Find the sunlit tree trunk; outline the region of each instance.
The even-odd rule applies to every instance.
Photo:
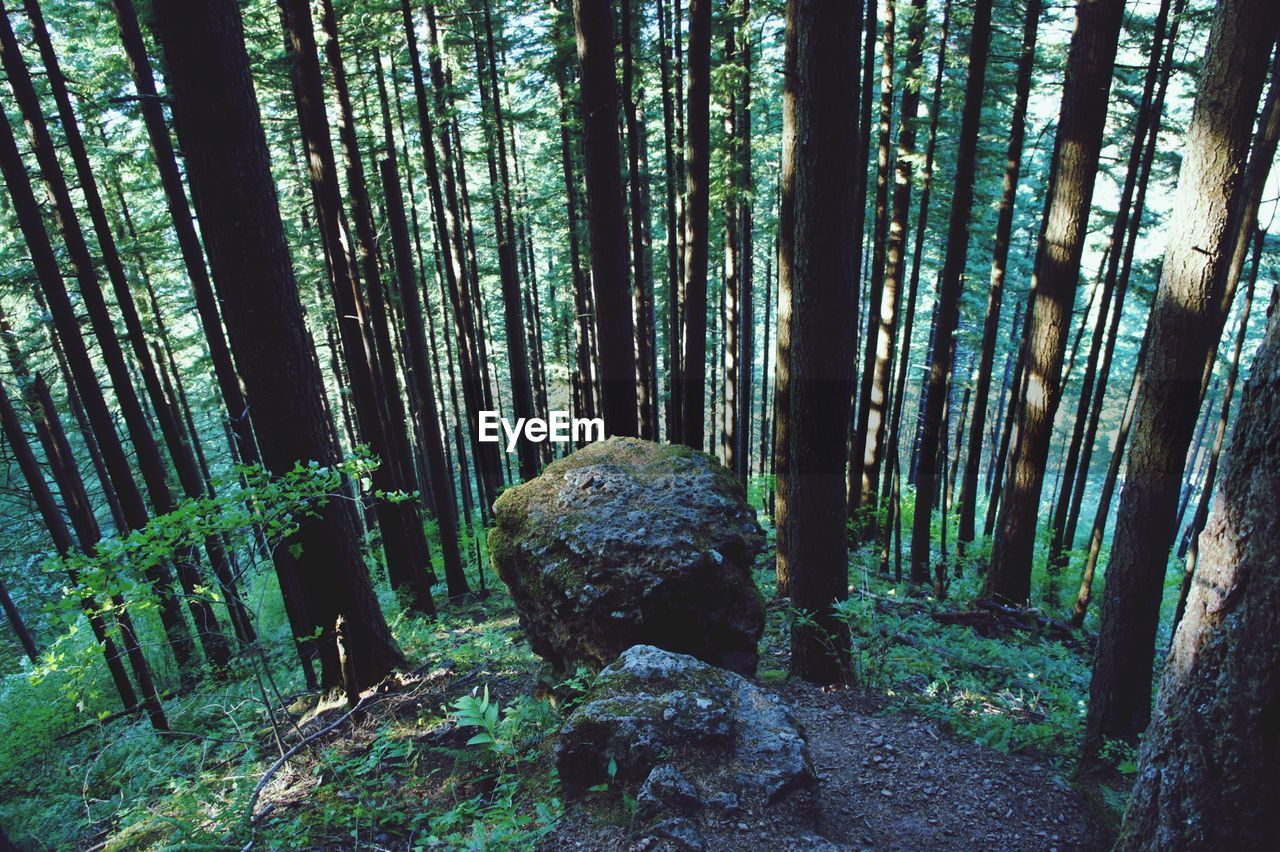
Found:
[[[1280,744],[1275,735],[1275,709],[1280,698],[1280,647],[1275,640],[1280,602],[1280,515],[1274,510],[1280,499],[1280,446],[1274,439],[1280,428],[1280,327],[1273,316],[1266,338],[1253,363],[1213,511],[1200,538],[1202,553],[1195,581],[1162,676],[1154,720],[1143,736],[1133,795],[1116,849],[1268,849],[1280,833]],[[1275,19],[1274,11],[1252,7],[1237,20],[1261,28]],[[1236,31],[1237,46],[1261,42]],[[1183,167],[1194,174],[1194,161]]]
[[[1274,152],[1275,108],[1280,96],[1273,86],[1253,156],[1246,170],[1251,132],[1280,18],[1280,7],[1265,0],[1222,0],[1215,12],[1194,112],[1185,137],[1183,166],[1172,209],[1179,212],[1168,226],[1168,246],[1149,324],[1147,349],[1139,365],[1143,378],[1136,405],[1125,488],[1121,497],[1106,583],[1081,764],[1092,769],[1106,739],[1135,742],[1150,719],[1153,659],[1161,592],[1173,531],[1179,481],[1206,381],[1206,367],[1225,322],[1230,273],[1237,255],[1243,256],[1255,220],[1263,186]]]
[[[1078,5],[1050,175],[1044,228],[1035,263],[1035,296],[1028,310],[1026,386],[1018,424],[1018,438],[1013,447],[984,594],[1013,604],[1025,604],[1030,596],[1031,565],[1042,488],[1054,420],[1062,392],[1062,372],[1106,118],[1108,97],[1124,9],[1124,0],[1095,0]]]

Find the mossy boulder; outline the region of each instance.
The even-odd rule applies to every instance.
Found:
[[[604,669],[560,733],[556,749],[557,770],[567,796],[574,799],[603,784],[627,790],[639,788],[637,818],[644,823],[676,812],[683,815],[770,806],[817,784],[803,732],[787,705],[741,676],[686,656],[643,645],[629,648],[614,663]]]
[[[754,675],[765,617],[762,598],[752,579],[752,566],[764,543],[763,533],[737,479],[710,456],[684,447],[615,437],[588,446],[548,466],[539,477],[504,492],[495,504],[496,524],[489,538],[494,567],[511,592],[532,649],[563,673],[582,663],[599,670],[632,645],[647,644],[686,654],[744,675]]]

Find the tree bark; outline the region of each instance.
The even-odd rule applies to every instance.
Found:
[[[374,487],[390,494],[403,488],[397,469],[397,449],[391,440],[377,374],[377,359],[368,325],[368,311],[357,285],[354,262],[347,254],[341,218],[343,208],[325,103],[322,79],[310,7],[306,0],[284,0],[281,9],[288,39],[298,120],[307,154],[307,169],[329,269],[342,353],[350,384],[359,437],[381,461],[373,475]],[[415,527],[403,509],[404,505],[378,499],[374,505],[391,585],[405,594],[413,608],[425,614],[434,614],[430,583],[420,522]],[[363,230],[363,215],[356,214],[357,227]]]
[[[1035,297],[1028,311],[1026,388],[1019,418],[1019,432],[1010,461],[984,595],[1020,606],[1029,600],[1033,550],[1045,469],[1056,411],[1062,395],[1062,371],[1107,112],[1107,103],[1124,9],[1124,0],[1094,0],[1078,5],[1050,175],[1046,215],[1035,266]]]
[[[1171,25],[1167,36],[1159,81],[1151,111],[1151,122],[1142,159],[1142,170],[1139,176],[1116,286],[1115,308],[1111,313],[1108,332],[1098,372],[1097,387],[1085,432],[1079,465],[1063,537],[1064,542],[1073,543],[1101,416],[1121,319],[1145,207],[1145,200],[1163,113],[1163,106],[1174,62],[1174,52],[1186,0],[1176,0]]]
[[[914,0],[909,11],[903,89],[895,166],[892,215],[888,228],[883,289],[875,324],[875,351],[869,394],[866,400],[867,416],[858,418],[866,423],[865,449],[861,462],[861,492],[863,505],[873,505],[878,494],[891,404],[892,376],[897,344],[897,319],[901,306],[906,240],[911,203],[920,89],[919,75],[923,59],[923,41],[927,15],[926,3],[921,0]]]
[[[1154,647],[1165,568],[1172,538],[1179,479],[1205,384],[1206,365],[1225,324],[1224,300],[1237,245],[1251,236],[1262,186],[1275,144],[1255,146],[1255,159],[1245,171],[1250,135],[1280,17],[1280,7],[1263,0],[1222,0],[1215,12],[1193,115],[1186,134],[1185,154],[1173,209],[1180,212],[1170,224],[1168,247],[1149,325],[1149,342],[1140,367],[1144,376],[1137,400],[1126,483],[1121,499],[1101,615],[1101,623],[1087,715],[1082,768],[1092,769],[1107,738],[1134,743],[1150,719]],[[1273,88],[1258,139],[1262,140],[1280,93]]]
[[[2,578],[0,578],[0,606],[4,611],[17,638],[24,652],[32,663],[36,663],[39,658],[39,653],[32,635],[11,596],[9,591]]]
[[[706,421],[707,285],[709,239],[710,125],[711,75],[711,0],[689,0],[686,182],[684,245],[683,300],[684,333],[681,378],[682,441],[694,449],[703,450]]]
[[[449,598],[458,600],[469,592],[459,545],[457,511],[446,461],[445,443],[440,430],[440,419],[428,359],[427,341],[424,329],[421,303],[414,274],[407,226],[398,175],[393,160],[387,159],[380,164],[382,185],[391,235],[396,274],[400,284],[410,368],[409,379],[418,389],[418,395],[424,411],[421,419],[428,477],[439,532]]]
[[[991,35],[991,0],[976,0],[969,49],[968,77],[957,152],[957,167],[945,259],[939,287],[938,318],[933,360],[929,374],[929,390],[925,413],[919,464],[916,475],[917,494],[931,495],[935,491],[937,451],[942,423],[945,389],[951,370],[951,341],[958,324],[960,299],[968,247],[968,224],[973,196],[973,185],[988,51]],[[911,578],[920,583],[929,576],[931,513],[926,502],[918,505],[913,522],[911,556]]]
[[[319,366],[311,351],[269,164],[268,151],[250,73],[239,9],[234,0],[212,0],[199,4],[160,0],[154,6],[174,100],[174,116],[197,211],[204,228],[205,245],[233,351],[250,398],[255,400],[254,421],[264,464],[273,474],[286,474],[298,463],[328,466],[337,461],[323,404]],[[318,642],[324,688],[353,692],[373,686],[404,661],[382,615],[360,553],[354,515],[345,501],[331,500],[315,523],[305,523],[283,546],[294,549],[309,613],[322,632]],[[344,621],[344,654],[338,653],[338,618]]]
[[[877,483],[867,465],[868,453],[873,458],[872,469],[876,468],[877,449],[867,450],[873,441],[868,432],[879,427],[871,422],[877,363],[881,358],[878,353],[883,336],[886,348],[893,335],[892,310],[886,328],[884,303],[886,288],[886,254],[890,235],[889,186],[892,113],[894,94],[894,40],[896,24],[896,3],[887,0],[881,10],[881,60],[876,189],[875,193],[871,267],[866,306],[867,320],[858,394],[848,467],[848,509],[851,521],[860,507],[875,505]],[[908,124],[907,109],[914,113],[913,100],[909,91],[905,91],[899,135]],[[894,214],[898,207],[897,174],[894,175]],[[875,415],[878,422],[884,401],[882,395]],[[871,538],[876,534],[874,523],[868,533]],[[869,90],[863,93],[864,98],[870,98]],[[913,57],[908,56],[907,63],[909,67]],[[913,6],[913,17],[918,10]]]
[[[1280,447],[1273,438],[1280,429],[1280,326],[1272,316],[1266,338],[1254,360],[1212,515],[1201,537],[1202,556],[1184,617],[1178,628],[1162,678],[1155,719],[1143,737],[1134,792],[1117,846],[1119,850],[1267,848],[1280,832],[1280,745],[1275,736],[1275,714],[1280,698],[1280,647],[1274,640],[1280,628],[1280,518],[1273,509],[1280,499]],[[1221,55],[1211,52],[1235,6],[1248,6],[1227,1],[1220,10],[1207,59],[1211,70]],[[1256,17],[1248,17],[1242,8],[1239,20],[1261,28],[1276,17],[1269,10],[1248,7]],[[1238,50],[1264,40],[1236,31]],[[1190,159],[1183,172],[1195,174],[1197,163]]]
[[[960,490],[957,547],[963,549],[965,543],[974,541],[979,469],[984,445],[991,380],[997,341],[1025,135],[1027,110],[1032,79],[1042,0],[1029,0],[1025,13],[1023,36],[1019,58],[999,209],[996,227],[987,306],[973,398],[972,418],[968,440],[968,452]]]
[[[489,115],[489,121],[485,122],[491,198],[498,250],[508,367],[512,393],[512,410],[516,418],[529,418],[534,415],[528,351],[523,333],[525,319],[521,303],[521,287],[517,266],[516,243],[512,210],[504,111],[499,87],[490,0],[476,0],[472,6],[475,16],[475,49],[482,113]],[[520,437],[517,448],[521,478],[530,479],[537,475],[539,467],[537,447],[525,437]],[[627,395],[634,407],[634,354]],[[630,318],[629,300],[624,287],[622,301],[626,318]],[[622,256],[625,269],[625,223],[622,228]],[[629,333],[624,339],[629,352],[631,339]],[[611,119],[616,129],[616,108]]]
[[[807,681],[830,683],[848,679],[849,647],[847,628],[835,619],[832,606],[847,596],[848,577],[844,464],[855,351],[850,317],[857,315],[855,209],[857,170],[863,161],[856,120],[854,80],[858,69],[857,36],[861,27],[856,4],[837,5],[809,0],[790,0],[787,7],[783,116],[782,206],[781,227],[779,358],[778,395],[786,404],[779,411],[787,458],[778,490],[778,572],[789,579],[792,605],[812,619],[792,624],[791,671]]]
[[[573,8],[580,73],[580,96],[593,290],[595,297],[602,393],[601,406],[607,435],[639,436],[637,413],[637,364],[630,294],[627,230],[620,158],[618,85],[614,62],[614,20],[611,3],[574,0]],[[643,246],[636,222],[635,242],[637,271],[643,268]],[[629,118],[629,146],[634,135],[634,122]],[[630,34],[624,27],[623,38],[629,42]],[[639,214],[637,202],[632,209],[633,217]],[[638,178],[638,161],[631,177]],[[638,160],[638,150],[632,150],[632,159]]]
[[[1225,381],[1222,402],[1196,511],[1186,533],[1189,542],[1180,592],[1172,626],[1175,633],[1183,617],[1194,579],[1199,558],[1199,538],[1208,518],[1218,465],[1223,448],[1253,301],[1266,231],[1256,228],[1253,240],[1253,259],[1251,272],[1241,308],[1237,334]]]
[[[1073,427],[1066,454],[1052,521],[1048,563],[1050,575],[1055,577],[1065,561],[1063,555],[1074,543],[1065,536],[1075,482],[1075,477],[1091,407],[1109,311],[1118,315],[1122,311],[1123,303],[1117,281],[1123,243],[1138,181],[1143,170],[1143,150],[1153,122],[1154,97],[1159,73],[1164,39],[1172,0],[1162,0],[1157,17],[1142,97],[1135,120],[1125,178],[1109,241],[1104,254],[1106,258],[1100,306],[1081,385]]]

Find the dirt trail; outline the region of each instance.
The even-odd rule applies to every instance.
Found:
[[[855,691],[826,691],[801,683],[786,682],[768,685],[793,707],[809,738],[812,759],[819,777],[815,815],[800,808],[781,807],[764,814],[746,812],[706,821],[702,834],[703,848],[767,850],[964,850],[1087,850],[1107,848],[1106,839],[1088,819],[1092,809],[1053,767],[1030,756],[1004,754],[948,734],[931,721],[906,714],[885,713]],[[589,805],[573,807],[546,845],[547,849],[653,850],[683,848],[665,840],[630,836],[616,809]]]

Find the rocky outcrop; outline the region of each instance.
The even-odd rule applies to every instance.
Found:
[[[567,797],[575,798],[602,786],[636,792],[633,830],[695,848],[699,819],[731,817],[744,809],[764,810],[812,788],[816,782],[804,735],[787,706],[739,675],[707,665],[691,657],[640,644],[629,649],[600,673],[591,691],[565,724],[556,747],[557,768]]]
[[[676,651],[746,675],[754,675],[764,620],[763,602],[750,573],[764,542],[762,531],[735,476],[709,456],[684,447],[618,438],[590,445],[548,466],[539,477],[504,492],[495,504],[496,526],[489,538],[495,569],[509,588],[533,650],[562,672],[580,664],[602,668],[633,644],[648,644]]]

